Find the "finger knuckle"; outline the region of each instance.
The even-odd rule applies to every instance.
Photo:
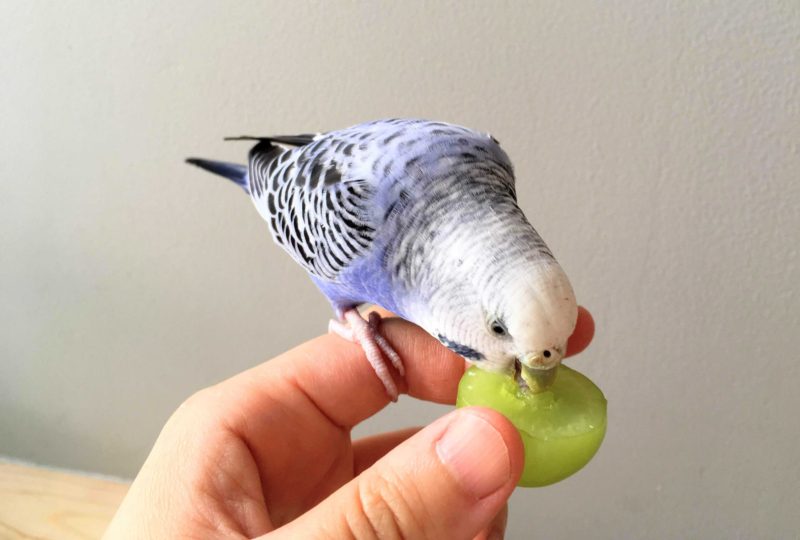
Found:
[[[194,426],[207,425],[212,422],[214,417],[210,412],[214,410],[214,405],[216,398],[213,387],[203,389],[196,392],[183,401],[177,409],[171,415],[166,424],[165,428],[174,429],[178,426]]]
[[[425,538],[423,520],[418,514],[420,494],[413,486],[392,474],[376,474],[367,481],[358,483],[354,514],[347,521],[355,538],[375,539]]]

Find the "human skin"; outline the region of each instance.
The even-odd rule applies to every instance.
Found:
[[[502,537],[507,517],[507,502],[523,469],[523,449],[518,433],[508,420],[493,410],[473,407],[456,410],[422,428],[411,428],[356,440],[351,439],[352,428],[390,404],[385,389],[366,360],[360,347],[330,334],[305,343],[275,358],[189,397],[167,422],[104,536],[109,539],[144,538],[446,538],[461,539]],[[465,362],[415,325],[396,318],[386,318],[380,329],[404,359],[406,377],[395,377],[400,391],[414,398],[439,403],[455,403],[458,382],[465,370]],[[592,339],[595,325],[589,312],[580,307],[577,326],[568,344],[567,356],[583,351]]]

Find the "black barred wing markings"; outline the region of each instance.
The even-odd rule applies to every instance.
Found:
[[[375,229],[371,219],[370,206],[374,188],[366,179],[348,179],[342,172],[343,164],[329,158],[329,153],[315,144],[291,150],[283,150],[264,141],[255,146],[250,154],[250,173],[251,193],[260,209],[264,210],[275,241],[312,275],[331,281],[354,260],[368,252],[375,234]]]

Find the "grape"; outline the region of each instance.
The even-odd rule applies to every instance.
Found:
[[[527,389],[522,389],[511,375],[489,372],[473,367],[467,370],[459,383],[457,407],[472,406],[482,406],[492,408],[507,417],[520,433],[525,449],[525,466],[518,485],[526,487],[544,486],[560,481],[575,473],[590,461],[599,448],[606,432],[606,400],[599,388],[586,377],[573,369],[560,365],[553,385],[539,393],[533,393]]]

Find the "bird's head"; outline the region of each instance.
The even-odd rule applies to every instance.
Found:
[[[547,386],[555,373],[554,368],[559,365],[566,352],[567,342],[575,327],[577,319],[577,305],[571,284],[559,264],[552,259],[532,266],[526,270],[518,269],[519,275],[513,276],[502,290],[483,300],[485,306],[490,306],[487,312],[489,338],[485,355],[489,369],[496,365],[513,365],[516,373],[528,386],[535,387]]]
[[[573,290],[564,272],[557,263],[550,262],[532,267],[530,274],[523,275],[494,295],[484,294],[484,303],[487,307],[488,333],[491,337],[493,353],[515,357],[523,364],[534,369],[555,367],[561,360],[565,352],[567,340],[574,329],[577,317],[577,307]]]
[[[574,293],[568,279],[559,264],[552,259],[546,259],[505,269],[489,283],[469,286],[462,290],[462,302],[457,312],[451,312],[449,317],[437,317],[437,326],[432,333],[444,344],[478,367],[492,371],[515,372],[517,379],[531,387],[548,385],[566,351],[567,341],[575,328],[578,312]]]

